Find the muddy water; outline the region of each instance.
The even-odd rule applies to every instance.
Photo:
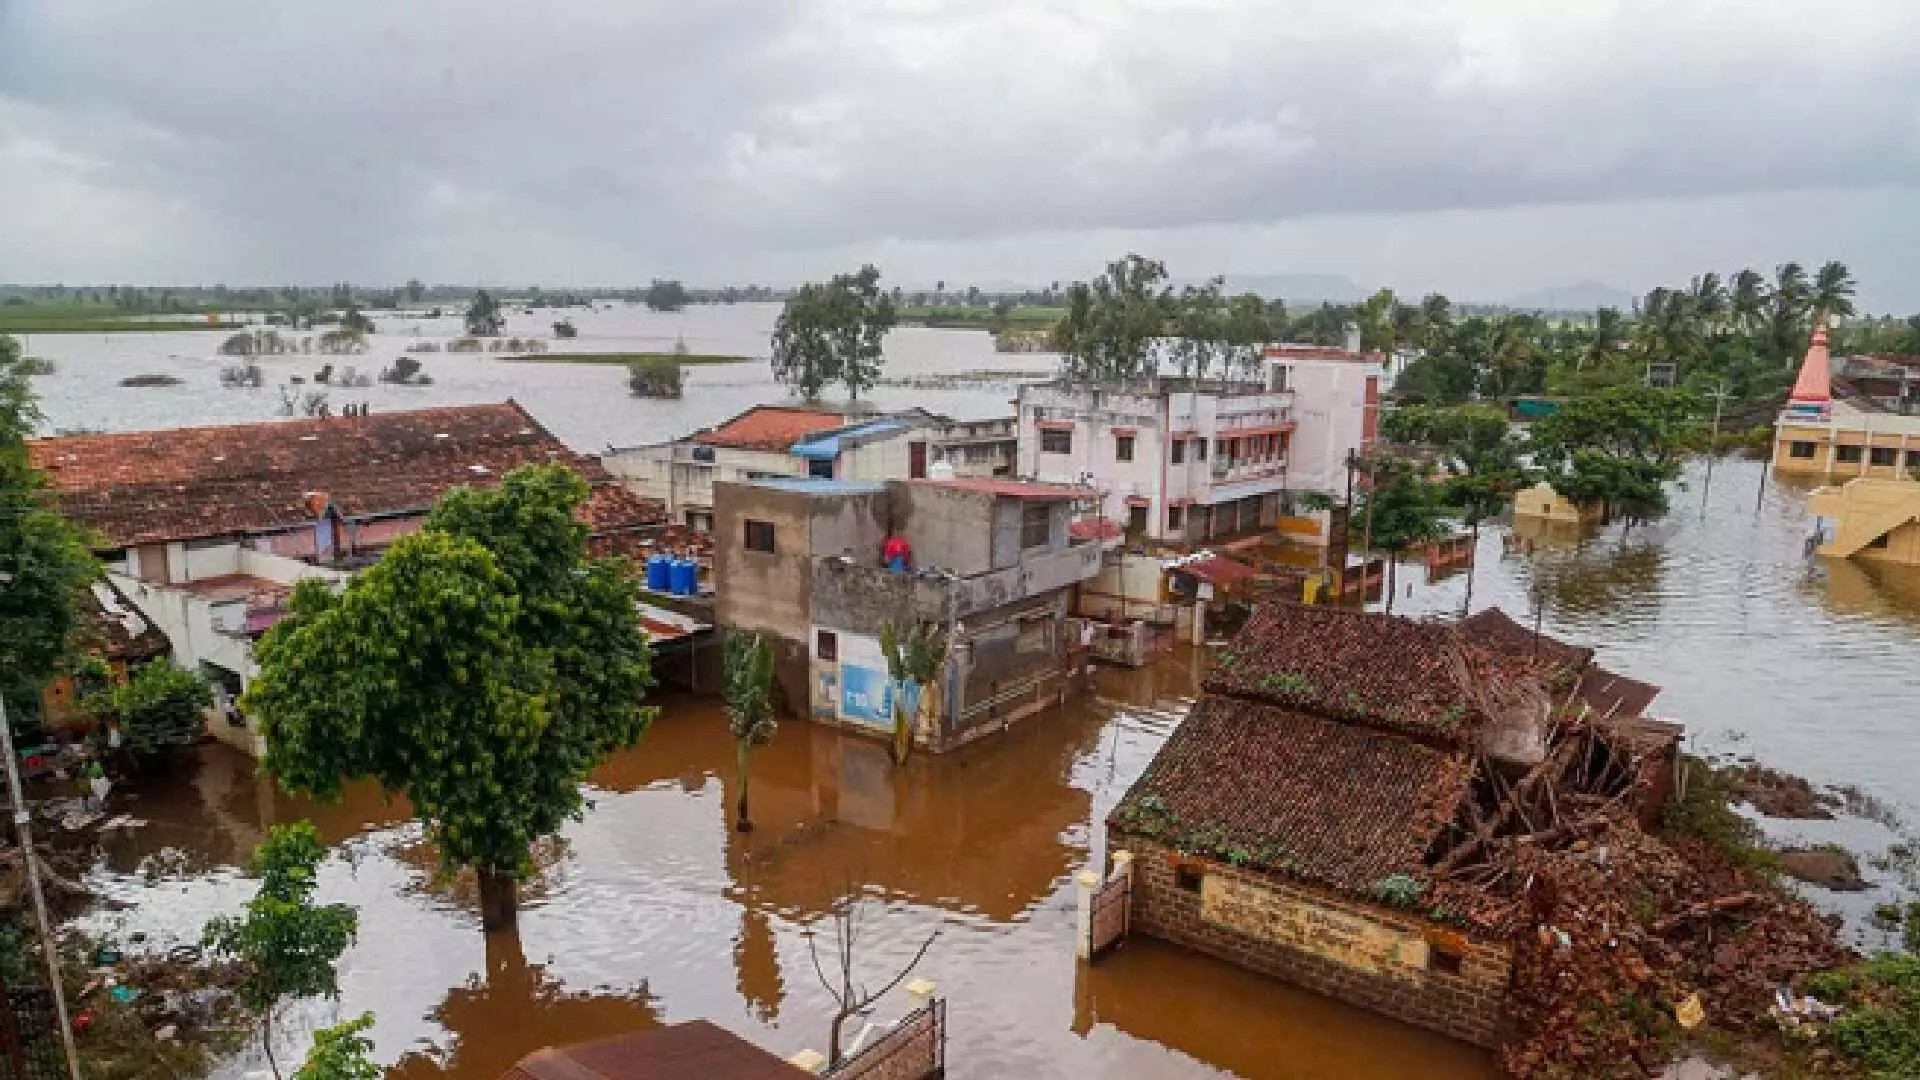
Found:
[[[1478,1052],[1174,949],[1135,941],[1093,970],[1073,960],[1073,877],[1099,846],[1097,823],[1136,776],[1197,693],[1193,658],[1184,655],[1147,672],[1101,672],[1096,698],[952,755],[891,768],[882,745],[791,722],[753,760],[752,800],[759,829],[744,837],[726,827],[733,786],[731,745],[717,707],[671,698],[641,746],[610,761],[594,776],[591,810],[542,861],[546,869],[525,903],[519,937],[482,938],[467,890],[434,882],[431,859],[403,808],[357,788],[339,805],[316,807],[271,791],[241,758],[212,747],[172,783],[150,785],[129,807],[149,824],[113,835],[98,880],[137,907],[101,921],[158,947],[192,936],[206,916],[242,902],[249,889],[231,870],[271,822],[307,816],[348,856],[325,870],[323,893],[360,906],[363,934],[343,965],[343,1002],[301,1011],[288,1026],[285,1054],[299,1054],[313,1026],[372,1008],[380,1054],[397,1078],[492,1080],[531,1048],[706,1016],[781,1054],[823,1045],[830,1006],[810,962],[807,935],[837,897],[863,884],[868,895],[856,966],[868,981],[884,982],[930,933],[938,934],[920,969],[950,999],[952,1074],[958,1077],[1488,1077]],[[897,1016],[905,1002],[897,992],[875,1019]]]
[[[97,880],[136,907],[100,920],[168,944],[248,895],[232,869],[271,822],[309,816],[348,857],[325,870],[324,892],[361,907],[363,936],[345,962],[343,1002],[302,1012],[288,1025],[286,1053],[298,1054],[312,1025],[372,1008],[380,1054],[398,1077],[491,1080],[529,1048],[706,1016],[781,1054],[824,1043],[829,1004],[810,963],[807,932],[854,881],[870,892],[857,966],[880,982],[932,932],[939,933],[920,971],[950,999],[955,1077],[1488,1078],[1488,1062],[1472,1050],[1171,948],[1136,940],[1092,970],[1072,960],[1072,875],[1099,852],[1099,823],[1197,694],[1196,657],[1186,653],[1145,672],[1102,671],[1095,697],[956,754],[890,769],[882,746],[791,722],[754,759],[753,801],[760,828],[745,838],[727,829],[733,757],[715,706],[671,699],[641,746],[612,760],[594,777],[593,809],[546,853],[517,938],[483,939],[465,889],[441,885],[405,809],[358,789],[340,805],[315,807],[270,791],[241,759],[210,749],[172,783],[150,785],[129,808],[150,824],[112,837]],[[1824,784],[1847,783],[1909,820],[1920,803],[1920,685],[1911,675],[1920,635],[1920,576],[1806,562],[1802,545],[1811,528],[1799,491],[1761,484],[1757,465],[1722,464],[1708,492],[1696,468],[1664,523],[1589,537],[1543,537],[1530,554],[1503,554],[1500,530],[1486,531],[1472,606],[1497,603],[1519,616],[1537,612],[1545,631],[1599,647],[1600,662],[1667,687],[1655,711],[1686,722],[1700,748],[1750,754]],[[1785,839],[1840,840],[1871,852],[1895,838],[1888,827],[1847,819],[1773,826]],[[1455,612],[1465,603],[1465,575],[1430,584],[1405,567],[1400,611]],[[1894,886],[1871,869],[1878,890],[1847,901],[1855,915]]]

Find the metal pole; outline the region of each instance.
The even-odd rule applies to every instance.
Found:
[[[1368,502],[1364,516],[1363,544],[1362,587],[1360,591],[1359,605],[1364,610],[1366,602],[1367,584],[1370,578],[1372,524],[1376,483],[1376,463],[1370,456],[1367,462],[1368,469],[1367,492]]]
[[[1701,513],[1704,521],[1706,513],[1714,463],[1718,453],[1717,442],[1720,426],[1723,402],[1728,395],[1725,383],[1723,379],[1717,386],[1714,394],[1715,408],[1712,423],[1702,495]]]
[[[82,1080],[66,1003],[57,947],[45,904],[32,834],[31,821],[19,775],[17,758],[3,696],[0,696],[0,753],[4,753],[9,790],[28,886],[33,902],[70,1080]]]

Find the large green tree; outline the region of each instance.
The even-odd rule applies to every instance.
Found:
[[[644,301],[649,309],[658,312],[668,312],[679,311],[686,307],[690,299],[688,292],[682,283],[676,280],[667,280],[655,279],[644,292]]]
[[[1063,353],[1068,374],[1099,381],[1121,381],[1158,375],[1160,342],[1167,334],[1177,307],[1163,263],[1134,254],[1110,263],[1105,272],[1089,283],[1074,283],[1068,290],[1068,311],[1054,331],[1054,346]]]
[[[1699,403],[1687,392],[1629,384],[1609,388],[1566,403],[1558,412],[1534,424],[1531,434],[1534,456],[1557,491],[1578,504],[1601,504],[1605,517],[1622,516],[1630,523],[1658,517],[1668,506],[1664,483],[1679,478],[1682,458],[1692,443]]]
[[[337,596],[317,581],[301,583],[286,618],[265,635],[256,652],[262,670],[242,705],[262,720],[268,748],[265,768],[291,790],[332,797],[348,779],[366,777],[411,800],[448,867],[471,867],[478,877],[484,928],[507,928],[517,920],[517,882],[533,871],[529,847],[583,810],[580,782],[607,754],[638,741],[653,715],[641,702],[651,683],[645,639],[637,619],[637,584],[624,562],[585,556],[586,531],[574,514],[589,492],[577,475],[559,466],[526,466],[508,473],[497,490],[459,489],[444,497],[419,533],[403,538]]]
[[[1368,464],[1369,487],[1364,491],[1358,513],[1365,536],[1369,537],[1372,548],[1388,552],[1388,576],[1384,609],[1391,613],[1397,588],[1397,562],[1408,549],[1447,536],[1446,510],[1437,487],[1429,482],[1415,463],[1403,457],[1378,455]]]
[[[815,401],[829,384],[840,382],[854,399],[877,384],[884,360],[883,342],[898,320],[892,297],[879,287],[880,273],[870,264],[853,273],[836,275],[828,282],[804,284],[785,305],[772,336],[772,366],[775,379]]]
[[[464,316],[467,333],[473,336],[498,336],[504,327],[504,313],[498,301],[486,289],[480,289],[474,295]]]
[[[124,683],[113,685],[103,680],[93,680],[101,688],[83,698],[82,709],[119,731],[126,747],[138,758],[147,761],[163,758],[168,752],[196,743],[204,732],[206,711],[213,703],[213,691],[205,678],[164,658],[139,666]]]
[[[281,1075],[273,1054],[273,1020],[278,1010],[291,1001],[311,997],[338,997],[337,963],[357,932],[357,911],[346,904],[316,905],[317,869],[328,853],[312,823],[304,821],[274,826],[253,855],[247,872],[260,880],[259,889],[242,916],[216,918],[207,924],[203,938],[216,954],[239,963],[243,977],[237,989],[239,1000],[259,1021],[264,1052],[276,1078]]]
[[[86,586],[100,574],[82,530],[60,514],[44,476],[30,465],[25,443],[42,419],[21,350],[13,338],[0,334],[0,693],[4,693],[10,716],[21,718],[37,707],[39,693],[58,672],[81,622]]]

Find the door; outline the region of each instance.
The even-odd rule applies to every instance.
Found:
[[[910,459],[909,476],[914,479],[927,478],[927,445],[923,442],[911,442],[909,446]]]

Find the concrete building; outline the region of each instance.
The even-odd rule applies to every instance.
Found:
[[[1780,474],[1833,478],[1864,477],[1897,478],[1920,466],[1920,415],[1880,409],[1872,396],[1836,397],[1826,328],[1817,326],[1786,406],[1777,420],[1771,467]]]
[[[1107,819],[1108,850],[1125,851],[1133,929],[1470,1042],[1494,1046],[1502,1037],[1517,942],[1536,931],[1523,898],[1447,879],[1446,869],[1480,849],[1488,791],[1551,761],[1564,768],[1583,748],[1620,756],[1621,776],[1598,783],[1567,779],[1561,797],[1615,798],[1621,822],[1650,819],[1666,796],[1679,730],[1639,718],[1657,689],[1592,668],[1591,652],[1532,634],[1494,610],[1450,626],[1343,609],[1274,603],[1261,607],[1207,675],[1204,695]],[[1560,738],[1553,707],[1564,698],[1593,724],[1595,745]]]
[[[1099,571],[1101,545],[1071,538],[1070,519],[1079,491],[1055,486],[981,478],[886,482],[777,478],[715,485],[715,558],[718,622],[728,628],[763,633],[776,643],[777,677],[787,711],[858,730],[883,733],[892,731],[891,687],[879,643],[882,626],[927,622],[945,627],[952,641],[945,672],[915,734],[919,744],[936,751],[956,746],[1062,700],[1081,663],[1079,629],[1069,621],[1071,590]],[[911,546],[911,571],[895,573],[882,566],[882,547],[894,535]]]
[[[955,476],[1012,476],[1016,445],[1011,418],[954,420],[918,410],[861,417],[810,407],[761,404],[709,429],[677,440],[609,451],[601,458],[605,468],[637,495],[665,503],[671,520],[704,531],[713,529],[714,483],[786,476],[856,481],[925,478],[943,461]]]
[[[1042,481],[1088,487],[1096,493],[1103,517],[1120,524],[1133,538],[1177,547],[1281,526],[1317,543],[1326,540],[1325,521],[1297,513],[1290,492],[1345,490],[1347,454],[1371,445],[1377,425],[1382,364],[1377,356],[1309,346],[1276,346],[1266,349],[1265,377],[1260,381],[1156,379],[1123,384],[1101,384],[1063,380],[1021,386],[1018,404],[1019,474]]]
[[[590,481],[591,498],[580,510],[593,550],[644,556],[651,539],[664,530],[662,508],[636,498],[591,461],[570,451],[514,401],[503,403],[317,419],[40,439],[27,444],[31,461],[47,475],[65,514],[91,530],[110,585],[170,644],[173,661],[207,675],[224,703],[238,696],[255,674],[252,642],[283,614],[283,603],[297,581],[315,577],[339,586],[399,537],[418,529],[440,495],[457,486],[494,484],[515,465],[565,463]],[[247,719],[223,707],[230,721],[209,724],[211,733],[250,752],[259,752],[257,731]]]
[[[1808,511],[1833,523],[1829,538],[1816,551],[1823,557],[1850,558],[1920,567],[1920,483],[1910,479],[1885,479],[1862,476],[1840,485],[1819,488],[1808,495]]]
[[[1517,519],[1531,519],[1558,525],[1579,526],[1599,520],[1603,507],[1596,504],[1583,507],[1575,504],[1559,493],[1548,481],[1543,480],[1514,494],[1513,515]]]

